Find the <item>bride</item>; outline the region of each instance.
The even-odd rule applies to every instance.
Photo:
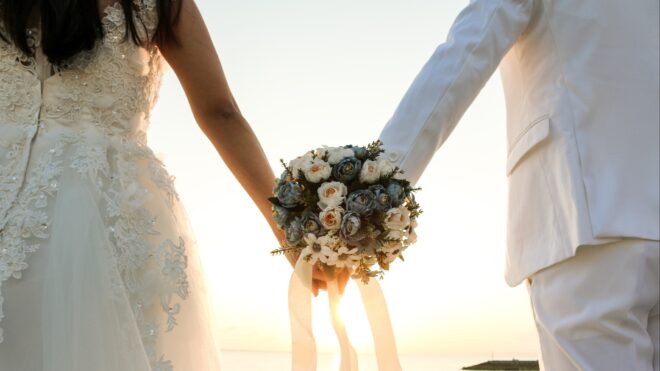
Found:
[[[274,177],[258,141],[236,105],[205,26],[193,0],[62,0],[58,1],[0,0],[0,223],[0,371],[125,371],[219,370],[217,352],[199,258],[171,177],[145,143],[150,112],[156,100],[164,62],[170,63],[185,90],[198,124],[269,222],[279,241],[283,238],[271,221],[268,201]]]

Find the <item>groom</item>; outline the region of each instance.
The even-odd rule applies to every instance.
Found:
[[[499,64],[507,102],[509,205],[506,280],[512,287],[527,279],[541,346],[541,361],[546,370],[659,370],[660,311],[659,306],[660,151],[659,146],[659,4],[657,0],[473,0],[455,21],[446,43],[440,46],[420,72],[381,135],[391,162],[406,170],[406,177],[415,182]]]

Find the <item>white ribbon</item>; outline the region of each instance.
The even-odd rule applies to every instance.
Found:
[[[297,262],[295,269],[290,281],[289,292],[289,308],[292,336],[292,371],[316,371],[316,344],[312,329],[312,265],[301,257]],[[401,371],[401,369],[388,310],[384,296],[379,284],[373,279],[367,285],[356,279],[373,336],[379,371]],[[331,318],[332,323],[339,342],[341,358],[339,371],[358,371],[358,364],[357,355],[349,340],[339,309],[342,296],[340,292],[336,281],[328,282],[328,290]]]
[[[297,261],[296,266],[289,285],[289,309],[292,337],[292,371],[305,371],[316,370],[316,345],[312,329],[312,308],[311,304],[312,300],[311,292],[312,282],[312,265],[306,262],[302,258]]]

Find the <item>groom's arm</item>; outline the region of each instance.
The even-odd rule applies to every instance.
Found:
[[[469,6],[462,11],[451,28],[446,43],[440,45],[418,75],[380,136],[388,153],[389,160],[403,169],[406,177],[414,183],[418,180],[436,151],[448,137],[464,113],[495,70],[506,53],[525,30],[531,17],[536,0],[472,0]]]

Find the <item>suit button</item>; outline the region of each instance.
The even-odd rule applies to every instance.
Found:
[[[390,162],[396,162],[399,160],[400,156],[398,152],[394,151],[388,153],[387,157]]]

